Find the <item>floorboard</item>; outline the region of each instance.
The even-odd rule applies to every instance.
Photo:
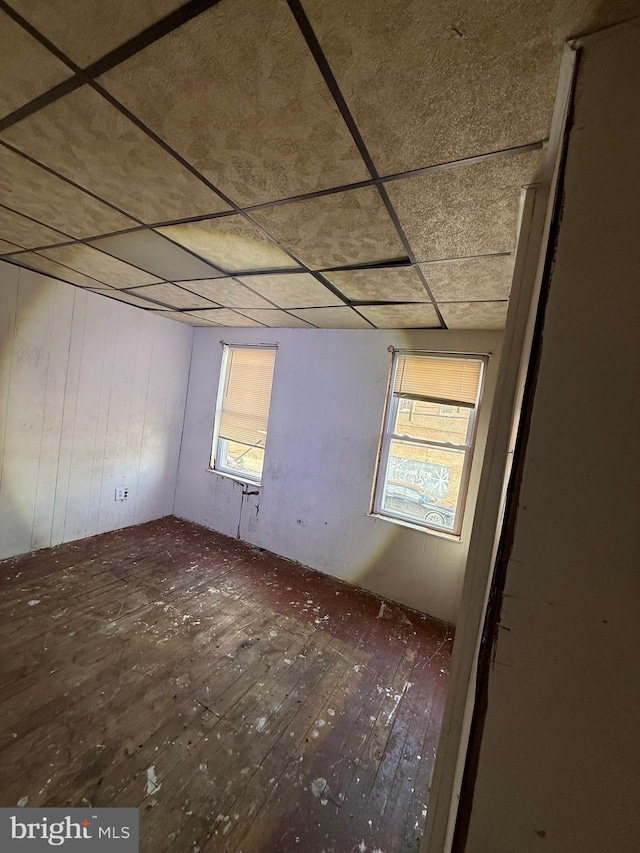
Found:
[[[452,634],[448,626],[247,545],[174,518],[165,519],[3,561],[0,570],[0,806],[139,806],[143,853],[277,853],[294,850],[315,853],[418,853],[447,685]]]

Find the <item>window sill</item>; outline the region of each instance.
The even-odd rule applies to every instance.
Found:
[[[366,514],[371,518],[387,522],[419,532],[447,540],[452,542],[461,543],[462,539],[460,535],[437,530],[436,529],[412,523],[402,519],[373,512]]]
[[[207,472],[212,473],[224,478],[229,479],[242,485],[251,486],[260,489],[263,483],[248,479],[223,471],[209,467],[206,468]]]

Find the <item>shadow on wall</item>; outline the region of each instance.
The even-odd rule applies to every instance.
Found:
[[[568,33],[568,37],[577,38],[613,25],[637,18],[639,14],[639,10],[637,0],[603,0],[595,6],[589,16],[585,16],[585,23],[577,31]]]
[[[420,611],[454,626],[457,621],[467,556],[467,546],[461,542],[449,541],[429,533],[400,527],[390,522],[375,521],[386,530],[377,552],[371,554],[368,562],[361,565],[347,580],[357,586]]]
[[[362,505],[358,503],[359,531],[355,535],[348,518],[326,523],[314,513],[300,526],[293,517],[288,525],[288,534],[283,538],[283,526],[272,540],[265,538],[265,530],[260,525],[260,495],[249,494],[241,498],[242,484],[234,484],[232,491],[235,510],[241,512],[241,522],[223,532],[356,586],[402,604],[451,624],[457,621],[467,552],[466,542],[459,542],[409,528],[378,518],[368,517]],[[198,520],[208,527],[212,526],[208,519]]]

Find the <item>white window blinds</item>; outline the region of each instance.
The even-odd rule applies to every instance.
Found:
[[[228,352],[226,377],[220,417],[219,438],[254,446],[265,447],[276,351],[274,348],[254,348],[230,347]]]
[[[482,364],[480,360],[399,355],[394,384],[394,396],[460,406],[473,407],[476,403],[481,376]]]

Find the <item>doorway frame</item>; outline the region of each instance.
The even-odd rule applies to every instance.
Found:
[[[515,450],[523,413],[523,402],[527,388],[534,338],[540,320],[539,311],[552,224],[557,209],[558,191],[572,105],[579,53],[577,41],[568,41],[563,49],[549,139],[546,145],[544,161],[535,182],[523,188],[520,203],[519,225],[512,288],[497,381],[497,391],[490,422],[467,561],[460,611],[453,651],[449,684],[432,783],[421,853],[451,853],[476,703],[478,664],[499,544],[502,535]]]

